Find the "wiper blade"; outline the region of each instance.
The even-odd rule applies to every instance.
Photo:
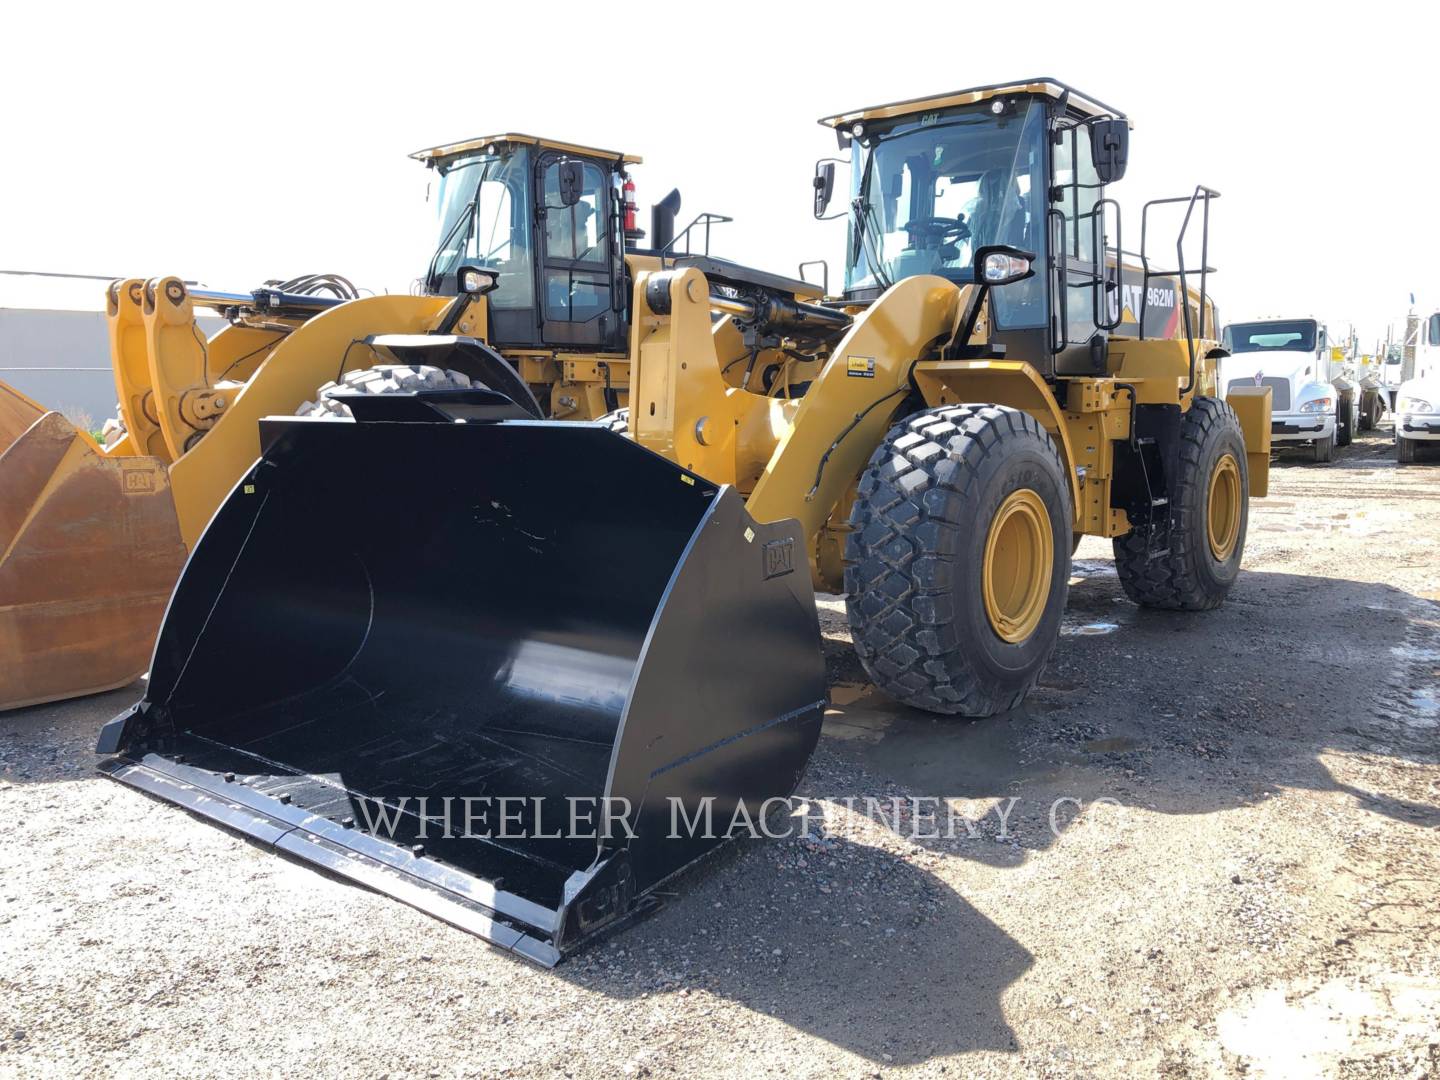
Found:
[[[437,274],[437,265],[441,256],[452,241],[456,239],[456,234],[463,224],[466,230],[459,238],[459,250],[463,252],[464,246],[469,240],[481,191],[481,187],[488,175],[493,161],[487,161],[477,180],[471,197],[452,226],[441,240],[428,263],[425,278],[426,288],[432,291],[438,287]]]
[[[887,289],[893,284],[886,271],[880,256],[876,238],[871,227],[874,220],[870,213],[870,205],[861,196],[852,201],[852,208],[856,217],[858,240],[863,249],[872,274],[882,289]]]
[[[855,215],[858,237],[857,251],[852,252],[852,259],[861,249],[865,251],[872,275],[883,289],[888,289],[892,283],[880,258],[879,249],[883,244],[883,239],[878,242],[872,233],[871,226],[874,220],[871,214],[871,203],[861,194],[852,199],[852,211]],[[859,187],[861,193],[868,192],[873,170],[875,156],[873,152],[867,156]]]

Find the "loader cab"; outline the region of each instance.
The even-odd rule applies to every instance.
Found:
[[[862,303],[875,299],[900,278],[931,273],[963,285],[975,281],[974,253],[990,245],[1007,245],[1034,255],[1035,276],[991,291],[991,340],[1020,355],[1041,358],[1045,376],[1103,374],[1107,334],[1120,324],[1118,268],[1105,254],[1107,214],[1115,204],[1105,198],[1105,185],[1123,176],[1129,127],[1124,115],[1053,80],[1037,80],[876,107],[821,120],[836,130],[842,148],[850,149],[851,180],[844,299]],[[825,173],[817,172],[816,191],[825,192]],[[817,217],[823,212],[823,196],[817,196]]]
[[[489,341],[498,348],[592,351],[624,351],[628,334],[621,190],[627,165],[640,162],[637,157],[526,136],[504,134],[418,152],[411,156],[424,161],[438,173],[438,193],[431,193],[437,208],[438,241],[422,285],[427,292],[452,296],[457,290],[456,275],[461,264],[497,270],[499,284],[489,296]]]

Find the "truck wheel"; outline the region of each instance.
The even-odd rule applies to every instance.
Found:
[[[1314,461],[1318,463],[1328,463],[1333,461],[1336,437],[1332,436],[1324,439],[1315,439],[1313,445]]]
[[[428,365],[380,365],[375,367],[346,372],[338,383],[331,380],[317,389],[315,401],[306,401],[296,411],[296,415],[345,420],[353,419],[350,409],[332,395],[340,393],[386,394],[425,390],[466,389],[472,386],[472,379],[460,372]]]
[[[946,406],[915,414],[892,427],[862,475],[845,548],[847,611],[856,653],[876,686],[901,703],[938,713],[982,717],[1016,707],[1034,685],[1055,644],[1068,591],[1070,554],[1064,540],[1072,526],[1071,494],[1059,453],[1046,431],[1028,414],[1001,405]]]
[[[1335,442],[1337,446],[1343,447],[1351,444],[1353,437],[1353,399],[1348,396],[1341,395],[1337,411]]]
[[[1243,433],[1231,407],[1211,397],[1197,397],[1180,421],[1178,468],[1169,493],[1172,516],[1168,553],[1151,557],[1146,537],[1137,530],[1112,541],[1117,571],[1126,595],[1142,606],[1172,610],[1207,610],[1220,606],[1238,574],[1248,523],[1248,479]]]
[[[1365,392],[1359,414],[1359,431],[1364,432],[1373,430],[1377,422],[1376,410],[1377,406],[1376,395],[1372,392]]]
[[[1406,438],[1396,433],[1396,443],[1397,463],[1402,464],[1412,464],[1416,462],[1417,458],[1418,441]]]

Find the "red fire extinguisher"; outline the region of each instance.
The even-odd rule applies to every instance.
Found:
[[[642,239],[645,234],[637,225],[637,207],[635,199],[636,186],[632,178],[627,175],[622,186],[623,208],[623,227],[626,238],[632,240]]]

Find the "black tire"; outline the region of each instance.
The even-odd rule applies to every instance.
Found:
[[[629,416],[629,407],[623,407],[598,418],[595,422],[607,426],[612,431],[618,434],[624,435],[628,434]]]
[[[1337,415],[1335,439],[1335,444],[1340,447],[1348,446],[1352,443],[1354,422],[1353,407],[1353,399],[1346,395],[1342,395],[1337,406]]]
[[[329,381],[317,389],[315,400],[303,403],[296,411],[296,415],[338,420],[353,420],[351,409],[333,395],[337,393],[359,393],[379,395],[424,390],[465,389],[478,384],[461,372],[429,365],[379,365],[344,373],[339,383]]]
[[[1397,464],[1414,464],[1417,459],[1418,441],[1406,438],[1396,433],[1396,444]]]
[[[1313,459],[1316,463],[1329,463],[1333,461],[1335,445],[1335,436],[1314,440],[1312,445]]]
[[[1070,490],[1058,450],[1044,429],[1025,412],[993,405],[939,407],[918,413],[893,426],[862,474],[845,549],[847,609],[856,654],[877,687],[901,703],[943,714],[982,717],[1016,707],[1034,685],[1056,642],[1068,590],[1072,517]],[[998,635],[986,613],[981,575],[991,523],[1006,499],[1022,489],[1033,493],[1036,517],[1043,504],[1053,556],[1039,616],[1029,634],[1014,644]]]
[[[1114,539],[1113,547],[1118,575],[1128,597],[1141,606],[1170,610],[1209,610],[1221,605],[1238,575],[1248,523],[1249,488],[1243,434],[1234,411],[1221,400],[1197,396],[1181,420],[1177,473],[1169,493],[1172,523],[1168,554],[1149,559],[1145,537],[1137,531]],[[1215,558],[1208,539],[1210,481],[1227,452],[1235,459],[1240,483],[1238,531],[1230,555],[1223,560]]]
[[[1378,421],[1378,403],[1376,395],[1372,392],[1366,392],[1363,397],[1359,417],[1359,430],[1364,433],[1375,429]]]

